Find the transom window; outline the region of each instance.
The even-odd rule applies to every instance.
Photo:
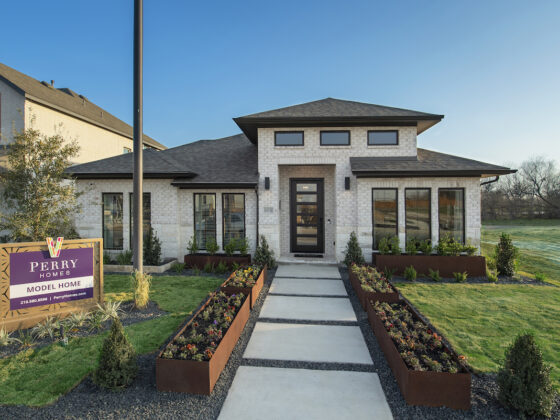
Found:
[[[420,241],[431,239],[431,220],[430,189],[418,188],[410,188],[405,190],[405,208],[406,230],[406,240],[413,239]]]
[[[102,224],[104,249],[113,250],[123,250],[123,193],[102,193],[102,199],[103,203],[102,208],[103,215]]]
[[[194,225],[197,242],[199,249],[206,249],[207,243],[210,238],[216,240],[216,198],[215,194],[195,193],[194,196]]]
[[[368,145],[398,145],[398,130],[377,130],[375,131],[368,131]]]
[[[464,189],[439,189],[438,205],[439,223],[439,238],[443,238],[446,234],[463,244],[465,240],[465,216]]]
[[[223,241],[223,248],[232,241],[243,239],[245,236],[245,194],[241,193],[222,193]]]
[[[322,146],[337,145],[350,145],[350,131],[320,131],[320,143]]]
[[[377,251],[380,240],[384,238],[389,238],[398,235],[398,207],[397,200],[398,190],[395,188],[389,188],[385,189],[372,189],[372,208],[373,212],[372,216],[373,224],[373,249]]]
[[[151,224],[151,193],[143,193],[143,235],[144,241],[149,233],[149,231]],[[133,193],[130,193],[129,196],[129,233],[130,249],[132,249],[133,239],[133,231],[134,227],[133,214]]]
[[[304,146],[304,135],[303,131],[282,131],[280,132],[275,132],[275,146]]]

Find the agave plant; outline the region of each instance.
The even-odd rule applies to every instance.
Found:
[[[0,329],[0,346],[6,346],[14,344],[20,342],[18,343],[22,342],[17,338],[11,336],[12,333],[6,331],[5,328],[1,328],[3,329]]]
[[[52,340],[54,340],[56,334],[60,327],[60,323],[57,317],[47,317],[43,322],[36,325],[32,330],[33,334],[38,338],[43,338],[48,337]]]
[[[70,315],[65,321],[65,326],[70,330],[74,330],[79,328],[85,325],[89,318],[89,314],[87,312],[81,311],[82,312],[77,312]]]
[[[24,331],[20,330],[19,334],[19,338],[18,340],[20,343],[22,348],[28,348],[32,347],[35,343],[35,335],[33,331],[31,330]]]
[[[122,301],[114,301],[112,302],[105,302],[104,305],[97,304],[98,310],[103,316],[103,321],[110,319],[114,319],[119,318],[119,314],[124,311],[120,308]]]

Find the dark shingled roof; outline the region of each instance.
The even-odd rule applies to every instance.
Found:
[[[80,95],[68,88],[54,88],[48,83],[39,81],[1,63],[0,64],[0,79],[22,93],[30,100],[60,111],[93,124],[117,133],[124,136],[132,139],[133,131],[131,126],[91,102],[85,96]],[[143,135],[143,143],[148,146],[161,150],[167,148],[147,135]]]
[[[257,128],[261,127],[274,126],[278,127],[315,125],[322,124],[326,126],[361,125],[373,125],[383,123],[387,125],[391,124],[400,125],[413,125],[418,127],[418,134],[442,120],[443,115],[433,114],[411,110],[366,103],[329,98],[320,100],[239,117],[234,120],[251,141],[257,143]]]
[[[417,148],[418,157],[351,157],[350,160],[352,173],[358,177],[396,177],[425,176],[476,176],[483,177],[508,174],[517,171],[506,167],[491,164],[419,148]]]
[[[172,185],[187,188],[198,188],[215,186],[252,187],[256,185],[258,181],[257,148],[242,134],[215,140],[202,140],[158,152],[152,151],[145,151],[144,158],[144,177],[149,178],[162,178],[173,179]],[[132,178],[134,153],[130,153],[93,162],[73,166],[67,171],[77,178],[87,179],[108,178]]]

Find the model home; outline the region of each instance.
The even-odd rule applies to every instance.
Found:
[[[243,133],[216,140],[201,140],[163,151],[147,150],[144,155],[144,230],[151,225],[162,242],[162,256],[182,259],[187,252],[188,243],[194,234],[201,250],[211,237],[223,248],[231,240],[246,236],[253,252],[259,235],[264,235],[280,260],[319,257],[327,261],[341,261],[351,232],[356,232],[365,256],[370,259],[382,238],[397,235],[403,248],[407,238],[429,239],[435,244],[442,235],[451,235],[459,241],[480,246],[480,179],[514,172],[508,168],[417,147],[419,135],[442,120],[443,115],[357,102],[329,98],[233,119]],[[127,154],[71,167],[82,195],[83,213],[76,218],[76,227],[82,237],[103,237],[107,252],[120,252],[131,248],[131,216],[133,155]]]

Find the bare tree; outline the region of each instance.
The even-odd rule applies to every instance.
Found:
[[[555,161],[540,156],[531,158],[521,164],[521,175],[527,194],[538,198],[549,206],[553,208],[556,212],[560,210],[560,203],[558,200],[560,193],[560,172],[557,170]]]

